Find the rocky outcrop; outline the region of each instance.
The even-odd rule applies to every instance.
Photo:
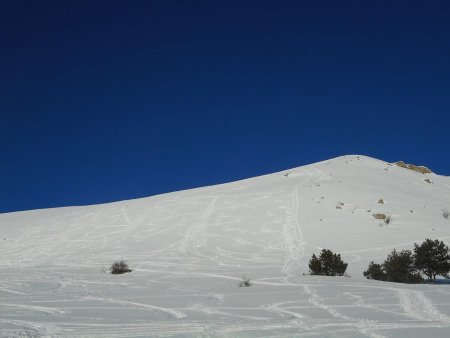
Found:
[[[430,169],[424,166],[417,166],[413,164],[408,164],[402,161],[399,161],[394,163],[394,165],[396,165],[400,167],[418,172],[423,174],[432,173],[433,173]]]

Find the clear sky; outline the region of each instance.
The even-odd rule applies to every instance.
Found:
[[[401,160],[426,165],[438,173],[450,175],[450,1],[443,1],[244,1],[122,1],[2,0],[0,4],[0,212],[59,206],[90,204],[140,197],[236,180],[282,170],[346,154],[362,154],[389,161]]]

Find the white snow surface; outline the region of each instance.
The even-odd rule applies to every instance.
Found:
[[[98,205],[49,209],[0,214],[0,337],[339,337],[450,337],[450,285],[410,285],[366,280],[362,274],[371,260],[381,263],[392,249],[413,249],[413,243],[429,238],[450,242],[450,221],[443,218],[442,209],[450,209],[450,178],[433,174],[422,174],[367,157],[352,155],[263,176],[226,184],[183,191],[145,198]],[[323,247],[339,253],[349,264],[346,277],[308,276],[308,261],[313,253],[319,253]],[[134,272],[122,275],[113,275],[108,272],[111,262],[125,258]],[[372,217],[375,212],[392,216],[388,225]],[[243,274],[252,281],[252,287],[238,287]]]

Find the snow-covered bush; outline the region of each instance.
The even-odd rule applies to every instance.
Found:
[[[121,261],[115,261],[111,266],[111,274],[122,274],[132,272],[128,265],[124,260],[119,260]]]
[[[310,274],[313,275],[340,276],[344,275],[347,268],[348,264],[342,261],[340,254],[336,254],[331,251],[327,249],[323,249],[318,258],[314,253],[309,263]]]

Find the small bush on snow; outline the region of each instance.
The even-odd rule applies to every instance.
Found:
[[[125,260],[121,260],[119,261],[115,261],[111,266],[111,274],[122,274],[132,272]]]
[[[239,283],[239,287],[250,287],[251,285],[250,279],[249,279],[244,276],[243,276],[241,281]]]
[[[447,209],[443,209],[442,212],[442,216],[447,220],[448,220],[450,215],[448,210]]]

